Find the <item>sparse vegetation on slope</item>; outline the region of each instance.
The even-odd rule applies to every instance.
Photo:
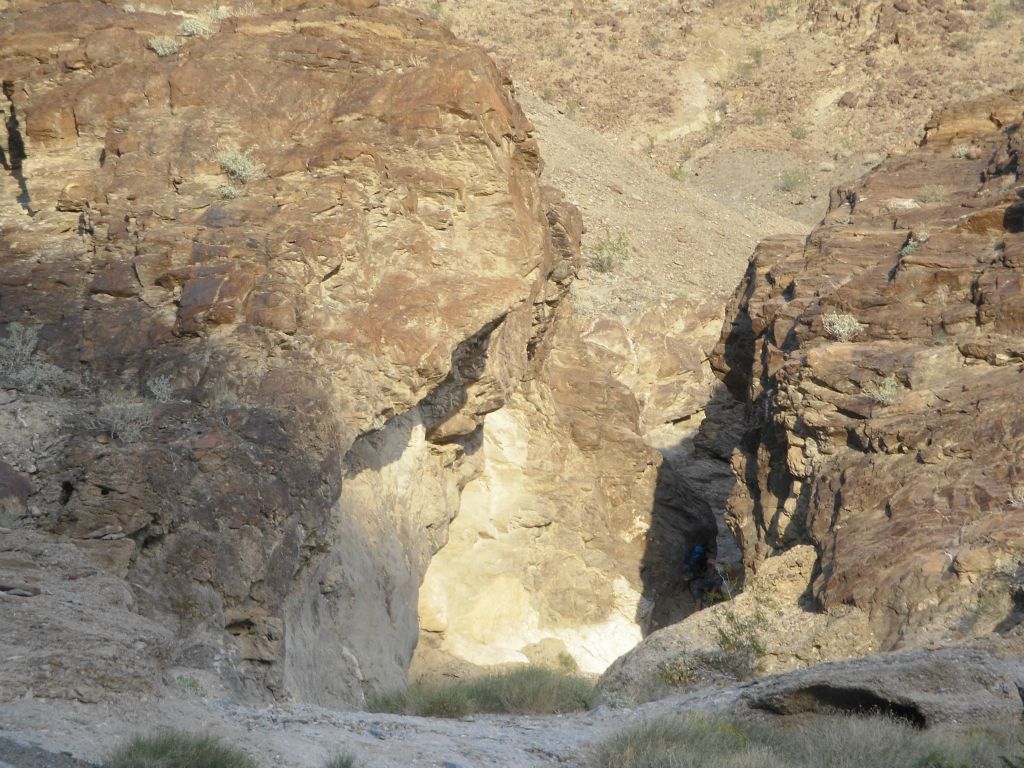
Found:
[[[370,711],[438,717],[462,717],[471,713],[551,714],[587,710],[596,705],[596,695],[593,685],[580,677],[536,666],[527,666],[466,681],[435,685],[416,684],[403,691],[379,696],[370,702]]]
[[[225,744],[215,737],[189,734],[172,730],[163,730],[151,735],[136,736],[116,750],[104,764],[104,768],[257,768],[254,760],[237,748]]]
[[[959,733],[916,729],[905,722],[879,717],[820,716],[801,726],[780,726],[777,721],[720,719],[689,715],[660,718],[619,733],[596,746],[591,756],[591,768],[786,768],[980,768],[1001,768],[1007,755],[1021,752],[1009,730]]]
[[[356,768],[359,764],[354,756],[348,753],[339,753],[329,758],[324,764],[323,768]]]

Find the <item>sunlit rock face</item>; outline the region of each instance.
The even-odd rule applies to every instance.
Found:
[[[66,537],[96,563],[133,586],[134,610],[174,630],[167,662],[213,670],[243,692],[359,706],[368,694],[402,686],[419,634],[420,585],[434,556],[423,599],[424,626],[455,656],[478,664],[526,657],[526,647],[558,643],[586,669],[598,669],[638,639],[644,616],[640,579],[658,459],[638,438],[640,410],[634,397],[605,373],[604,360],[582,346],[564,298],[579,262],[580,216],[556,191],[539,187],[539,151],[507,81],[481,50],[461,43],[428,19],[354,0],[346,3],[250,3],[251,16],[198,17],[186,6],[150,3],[134,14],[101,2],[19,3],[0,18],[4,167],[0,177],[0,342],[3,346],[0,466],[4,521]]]
[[[582,670],[598,672],[639,641],[648,615],[639,566],[646,550],[659,457],[637,435],[638,404],[628,390],[611,378],[567,324],[560,324],[539,354],[542,360],[537,374],[502,409],[486,416],[480,450],[481,471],[465,486],[458,515],[449,528],[449,542],[430,563],[419,601],[425,645],[477,665],[549,659],[552,653],[568,654]]]

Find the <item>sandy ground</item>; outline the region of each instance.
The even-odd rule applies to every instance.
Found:
[[[590,713],[553,716],[513,716],[481,715],[455,720],[346,712],[304,705],[247,708],[224,700],[192,698],[90,705],[33,699],[0,706],[0,735],[29,748],[14,755],[0,740],[0,768],[7,759],[17,768],[78,768],[74,763],[60,763],[59,753],[66,751],[83,760],[99,765],[114,745],[136,733],[144,733],[170,722],[183,731],[211,733],[245,749],[265,768],[319,768],[332,753],[348,752],[367,768],[527,768],[535,766],[585,766],[589,745],[644,718],[684,709],[707,711],[729,708],[742,686],[700,692],[626,709],[598,708]],[[39,762],[31,747],[58,754],[51,763]]]

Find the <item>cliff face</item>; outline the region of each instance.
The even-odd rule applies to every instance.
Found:
[[[168,663],[219,670],[243,688],[317,701],[358,704],[368,692],[401,686],[417,639],[419,587],[432,557],[450,541],[466,551],[429,580],[426,629],[444,634],[448,651],[477,662],[472,647],[531,622],[497,657],[527,658],[524,649],[552,636],[589,668],[600,668],[639,637],[640,573],[658,457],[639,440],[637,403],[581,350],[562,300],[579,260],[580,215],[555,192],[538,187],[539,157],[530,127],[492,61],[427,20],[355,0],[339,4],[277,4],[262,15],[210,18],[177,13],[133,12],[91,1],[18,6],[0,21],[6,138],[0,202],[0,337],[2,525],[37,528],[64,537],[134,588],[134,610],[177,629]],[[492,577],[517,596],[518,614],[488,592]],[[509,494],[518,473],[531,479],[523,499]],[[490,635],[476,635],[480,613],[488,615]],[[566,626],[590,628],[588,637],[561,632]]]
[[[928,125],[923,146],[904,157],[893,157],[855,185],[834,191],[827,217],[806,241],[774,239],[761,243],[728,310],[729,318],[712,362],[736,398],[747,404],[746,431],[732,464],[739,483],[730,500],[730,518],[743,547],[746,566],[756,571],[768,557],[802,543],[812,543],[819,554],[810,591],[825,612],[851,605],[867,612],[882,649],[1012,630],[1018,624],[1024,523],[1024,416],[1019,401],[1024,375],[1024,188],[1020,185],[1022,96],[1017,92],[944,111]]]
[[[930,121],[923,144],[906,155],[889,158],[858,182],[833,191],[828,214],[808,238],[772,237],[759,244],[730,305],[711,364],[729,391],[734,407],[713,398],[695,441],[707,464],[729,454],[734,477],[725,517],[742,550],[743,593],[653,633],[605,672],[600,685],[607,697],[637,700],[727,677],[774,673],[898,648],[975,647],[1019,656],[1024,632],[1024,418],[1019,401],[1024,375],[1024,191],[1021,181],[1023,95],[1019,92],[951,108]],[[823,666],[814,684],[801,690],[802,701],[816,701],[832,671]]]

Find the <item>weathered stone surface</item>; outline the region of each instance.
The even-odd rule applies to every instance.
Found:
[[[1024,678],[1024,667],[1019,656],[1002,657],[977,649],[943,649],[934,651],[904,652],[831,663],[760,681],[742,693],[739,704],[755,710],[787,715],[837,711],[851,713],[883,712],[909,721],[921,727],[981,725],[1019,721],[1024,712],[1020,691]]]
[[[482,471],[464,487],[459,514],[451,524],[448,543],[430,563],[419,602],[427,650],[436,649],[478,665],[528,661],[535,645],[556,640],[585,672],[600,672],[640,640],[647,620],[639,567],[646,550],[659,457],[637,435],[638,406],[630,391],[604,372],[591,347],[580,341],[571,325],[562,322],[538,349],[539,371],[503,408],[485,417],[482,447]],[[615,565],[624,562],[635,564],[629,571]]]
[[[827,612],[818,611],[807,598],[817,557],[813,547],[803,544],[764,561],[743,592],[730,601],[711,606],[653,633],[608,669],[599,681],[601,691],[612,701],[631,703],[661,697],[684,688],[696,688],[754,673],[776,673],[878,651],[878,644],[865,612],[847,605]]]
[[[1016,93],[951,109],[930,122],[923,145],[906,157],[893,157],[857,184],[834,191],[827,219],[806,241],[775,239],[761,243],[731,304],[728,323],[712,361],[735,397],[746,405],[746,436],[732,463],[738,482],[730,501],[730,520],[743,546],[745,564],[754,573],[776,553],[811,542],[819,553],[812,595],[823,611],[852,605],[867,613],[883,650],[1009,630],[1018,624],[1024,513],[1020,458],[1024,450],[1024,414],[1020,407],[1024,339],[1020,316],[1020,266],[1014,256],[1021,233],[1021,93]],[[837,318],[849,318],[849,333],[826,330]]]
[[[137,614],[135,598],[126,583],[101,570],[70,542],[53,541],[49,536],[29,531],[0,532],[0,623],[3,627],[4,654],[0,658],[0,702],[29,697],[95,702],[117,691],[137,696],[155,693],[162,685],[162,668],[171,660],[175,629]]]
[[[580,215],[554,191],[538,187],[538,148],[505,80],[481,49],[460,44],[435,23],[369,2],[255,4],[254,15],[208,20],[210,35],[177,36],[178,52],[158,57],[150,38],[176,34],[182,14],[132,12],[84,0],[50,5],[18,4],[0,19],[5,159],[0,181],[0,318],[4,355],[0,459],[29,489],[3,475],[5,503],[31,526],[68,536],[93,560],[133,584],[140,613],[176,625],[181,664],[226,671],[246,691],[337,704],[361,704],[367,693],[401,686],[416,642],[419,583],[457,516],[510,530],[504,557],[531,539],[537,553],[534,573],[519,559],[513,565],[541,619],[524,643],[561,638],[569,624],[594,628],[565,646],[584,663],[598,666],[634,640],[656,459],[638,440],[639,409],[632,394],[596,372],[559,305],[579,264]],[[525,453],[531,454],[530,504],[512,509],[498,478]],[[464,580],[485,587],[494,573],[475,559],[479,570],[429,582],[454,618]],[[491,620],[491,638],[517,630],[520,613]],[[466,644],[453,617],[446,639]]]

